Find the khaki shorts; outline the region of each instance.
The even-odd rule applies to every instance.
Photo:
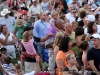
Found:
[[[30,72],[35,70],[36,63],[34,62],[26,62],[25,60],[25,72],[29,73]]]

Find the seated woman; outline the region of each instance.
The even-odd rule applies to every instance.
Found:
[[[57,72],[59,71],[60,74],[60,71],[62,71],[67,64],[67,61],[66,61],[66,55],[70,54],[71,53],[73,54],[73,52],[70,49],[71,48],[72,42],[71,42],[71,39],[69,37],[63,37],[60,43],[60,45],[59,45],[59,52],[57,53],[57,56],[56,56],[56,64],[57,64],[58,70]],[[62,73],[60,75],[62,75]],[[58,73],[57,73],[58,74]]]
[[[68,62],[67,65],[63,70],[63,75],[67,75],[68,72],[72,71],[74,74],[74,71],[77,72],[80,70],[78,66],[74,65],[77,63],[76,58],[74,54],[69,54],[68,56],[67,54],[66,61]]]

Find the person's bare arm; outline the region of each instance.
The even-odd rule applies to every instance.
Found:
[[[62,70],[64,69],[64,63],[63,65],[64,61],[62,60],[56,60],[57,65],[58,69],[59,67],[61,71]]]
[[[41,38],[40,42],[44,42],[50,38],[48,37],[55,36],[53,35],[55,34],[51,33],[46,36],[42,38]]]
[[[25,57],[30,58],[35,58],[35,56],[33,57],[34,56],[27,54],[29,53],[23,52],[22,51],[22,55]]]
[[[93,71],[95,71],[96,75],[99,75],[99,73],[95,66],[94,65],[94,60],[90,60],[89,63],[90,66]]]
[[[15,37],[13,35],[12,40],[12,41],[6,43],[7,45],[11,45],[15,43]]]
[[[56,59],[56,56],[59,51],[59,47],[57,46],[55,46],[54,51],[54,55]]]
[[[36,57],[36,62],[35,73],[36,74],[40,72],[40,66],[39,62],[40,62],[39,58],[41,57],[37,56]]]
[[[100,9],[100,7],[99,7],[94,11],[93,15],[95,16]]]
[[[3,39],[1,37],[0,41],[1,39],[1,44],[4,45],[6,45],[8,37],[9,37],[10,33],[6,33],[8,34],[5,36],[7,38]]]

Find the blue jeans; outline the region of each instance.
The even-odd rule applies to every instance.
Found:
[[[37,52],[40,56],[43,61],[43,51],[44,47],[39,44],[37,44]]]

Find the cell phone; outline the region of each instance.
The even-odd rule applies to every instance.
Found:
[[[35,22],[35,17],[31,17],[31,21],[34,22]]]

